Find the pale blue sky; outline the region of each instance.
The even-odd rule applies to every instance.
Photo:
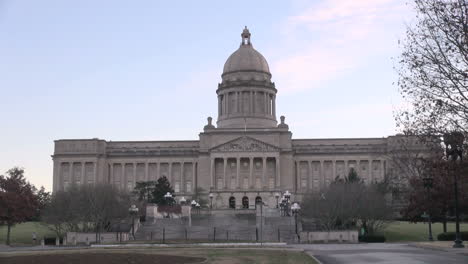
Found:
[[[396,88],[392,83],[396,81],[392,58],[399,54],[398,40],[404,37],[405,24],[412,20],[412,10],[403,0],[225,1],[20,1],[0,0],[0,174],[14,166],[24,166],[28,180],[37,186],[43,185],[50,190],[52,183],[52,166],[53,140],[68,138],[100,138],[108,140],[154,140],[197,139],[209,115],[216,119],[217,104],[215,92],[225,60],[239,47],[241,30],[246,24],[251,31],[253,46],[267,58],[278,91],[277,100],[277,115],[285,115],[294,138],[356,137],[381,137],[396,134],[392,111],[402,103]]]

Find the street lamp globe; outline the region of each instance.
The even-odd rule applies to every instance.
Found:
[[[285,193],[284,192],[284,196],[286,199],[290,199],[291,195],[291,194],[287,189]]]
[[[291,209],[294,213],[298,213],[296,212],[300,211],[301,208],[298,203],[294,203],[291,208]]]
[[[194,199],[193,201],[192,199],[191,206],[194,206],[195,207],[197,203]]]
[[[167,198],[172,198],[172,194],[169,192],[167,192],[164,196],[164,198],[169,199]]]
[[[274,195],[277,200],[280,196],[280,193],[276,192],[278,193],[274,193],[276,194]]]
[[[186,202],[186,201],[185,197],[181,197],[179,200],[180,204],[185,204]]]
[[[210,192],[209,197],[211,200],[214,196],[214,194],[212,193],[211,194]]]
[[[129,209],[129,213],[132,215],[138,213],[139,209],[135,206],[137,205],[131,205],[131,207]]]

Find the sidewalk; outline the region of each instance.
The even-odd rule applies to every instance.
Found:
[[[454,248],[452,247],[454,243],[453,241],[435,241],[431,242],[427,241],[428,242],[415,242],[408,244],[415,247],[437,250],[442,250],[447,252],[451,252],[466,255],[468,255],[468,244],[466,241],[464,242],[465,248]]]

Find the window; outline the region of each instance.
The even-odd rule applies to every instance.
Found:
[[[244,178],[243,183],[243,187],[244,189],[248,189],[249,187],[249,179],[248,178]]]
[[[244,209],[248,209],[249,207],[249,201],[248,197],[244,196],[242,199],[242,208]]]
[[[229,200],[229,207],[230,209],[234,209],[236,208],[236,204],[235,197],[230,197]]]
[[[303,179],[301,181],[301,186],[302,188],[306,188],[307,186],[307,180]]]
[[[269,187],[270,189],[274,189],[275,179],[273,178],[269,178]]]
[[[176,182],[174,186],[174,190],[176,193],[180,192],[180,183],[178,182]]]
[[[186,183],[186,192],[191,192],[192,190],[192,185],[190,181],[189,181],[187,182]]]

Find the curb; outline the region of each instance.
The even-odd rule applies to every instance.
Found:
[[[128,248],[151,247],[164,248],[171,247],[233,247],[256,246],[261,246],[261,247],[265,246],[269,247],[282,246],[286,246],[288,243],[198,243],[196,244],[120,244],[98,245],[98,244],[89,246],[92,248]]]

